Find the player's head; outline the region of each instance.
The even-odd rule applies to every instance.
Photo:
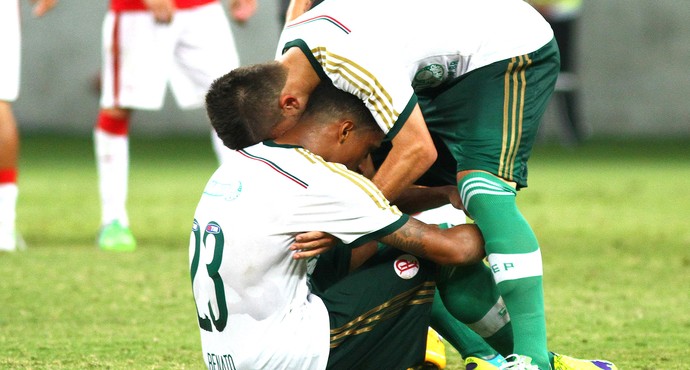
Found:
[[[206,106],[207,114],[213,127],[225,145],[232,149],[241,149],[272,137],[272,129],[282,120],[282,114],[279,99],[287,77],[287,69],[277,62],[270,62],[237,68],[214,81],[206,95]]]
[[[312,93],[306,108],[300,119],[298,124],[283,135],[293,142],[304,146],[322,157],[328,161],[342,163],[354,171],[371,151],[379,146],[384,137],[384,133],[379,127],[369,110],[360,99],[353,95],[338,89],[329,81],[320,83]]]
[[[307,122],[312,121],[326,124],[334,120],[351,120],[355,125],[354,130],[372,131],[376,133],[382,132],[371,113],[362,101],[354,95],[336,88],[329,80],[320,83],[311,94],[306,108],[299,122]]]

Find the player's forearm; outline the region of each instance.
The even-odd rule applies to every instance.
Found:
[[[409,214],[413,214],[445,205],[450,203],[451,197],[450,192],[457,192],[456,187],[452,185],[433,187],[413,186],[404,190],[394,203],[403,212]]]
[[[440,232],[451,241],[451,254],[447,257],[450,265],[461,264],[468,264],[480,262],[486,255],[485,250],[485,242],[479,228],[474,224],[462,224],[446,229],[441,229]]]
[[[418,178],[428,170],[437,158],[437,153],[418,104],[392,141],[392,148],[372,179],[375,184],[391,202],[395,203],[404,190],[408,189]]]
[[[257,8],[257,4],[256,0],[230,0],[229,7],[231,16],[233,20],[239,23],[243,23],[249,20],[255,13]]]
[[[38,17],[42,17],[44,15],[48,12],[57,4],[58,0],[31,0],[33,7],[32,11],[34,16]]]
[[[358,268],[362,265],[370,258],[375,255],[378,249],[378,244],[376,241],[372,241],[352,249],[349,271],[353,271]]]
[[[286,13],[286,23],[287,23],[295,19],[310,9],[313,3],[313,0],[291,0]]]
[[[484,256],[484,240],[478,228],[472,224],[459,225],[449,229],[440,229],[435,226],[425,224],[411,217],[406,224],[394,232],[380,239],[383,243],[419,257],[427,259],[442,265],[464,265],[480,262]]]

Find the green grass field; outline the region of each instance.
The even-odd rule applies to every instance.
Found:
[[[24,253],[0,254],[0,369],[202,369],[203,365],[188,274],[187,239],[196,202],[207,179],[215,168],[215,159],[206,138],[152,140],[133,138],[129,208],[132,227],[140,247],[132,254],[109,254],[98,251],[94,244],[99,221],[96,174],[90,138],[50,137],[28,137],[23,140],[18,213],[18,226],[29,248]],[[580,357],[599,357],[612,360],[622,369],[690,369],[690,195],[690,141],[655,142],[594,142],[572,150],[543,144],[536,147],[530,167],[530,187],[517,198],[540,239],[544,260],[547,315],[550,349]],[[460,357],[449,347],[449,369],[462,369]]]

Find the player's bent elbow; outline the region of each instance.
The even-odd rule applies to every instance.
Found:
[[[430,168],[436,160],[438,156],[438,154],[433,144],[431,146],[427,145],[422,146],[418,151],[418,162],[422,167]]]
[[[405,149],[411,159],[417,168],[428,168],[436,161],[438,154],[433,142],[430,138],[428,140],[422,137],[415,137],[415,139],[405,142]]]
[[[462,248],[451,248],[453,249],[446,252],[446,253],[429,256],[429,259],[436,263],[440,265],[450,265],[454,266],[467,265],[473,264],[479,262],[482,258],[478,256],[478,254],[471,252],[466,249]]]
[[[477,226],[473,224],[463,224],[442,231],[449,237],[442,254],[435,258],[437,263],[445,265],[464,265],[477,263],[482,260],[485,256],[484,240],[482,235]]]

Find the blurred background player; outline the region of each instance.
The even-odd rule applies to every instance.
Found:
[[[19,137],[16,121],[12,109],[12,104],[18,96],[20,81],[20,63],[21,45],[19,0],[1,0],[0,5],[0,49],[2,53],[0,60],[0,251],[15,251],[18,247],[18,236],[16,232],[16,206],[18,194],[17,179],[18,171]],[[56,4],[58,0],[33,0],[34,6],[33,15],[40,18]]]
[[[102,208],[101,227],[97,242],[100,249],[114,251],[133,251],[136,247],[136,241],[130,229],[126,205],[129,161],[128,134],[132,109],[161,110],[168,83],[180,109],[202,108],[205,93],[214,79],[239,66],[239,59],[230,25],[220,0],[112,0],[103,25],[103,58],[100,109],[94,131],[94,140]],[[230,0],[230,11],[235,21],[244,22],[254,14],[257,0]],[[213,131],[212,139],[218,160],[222,162],[225,149]]]

